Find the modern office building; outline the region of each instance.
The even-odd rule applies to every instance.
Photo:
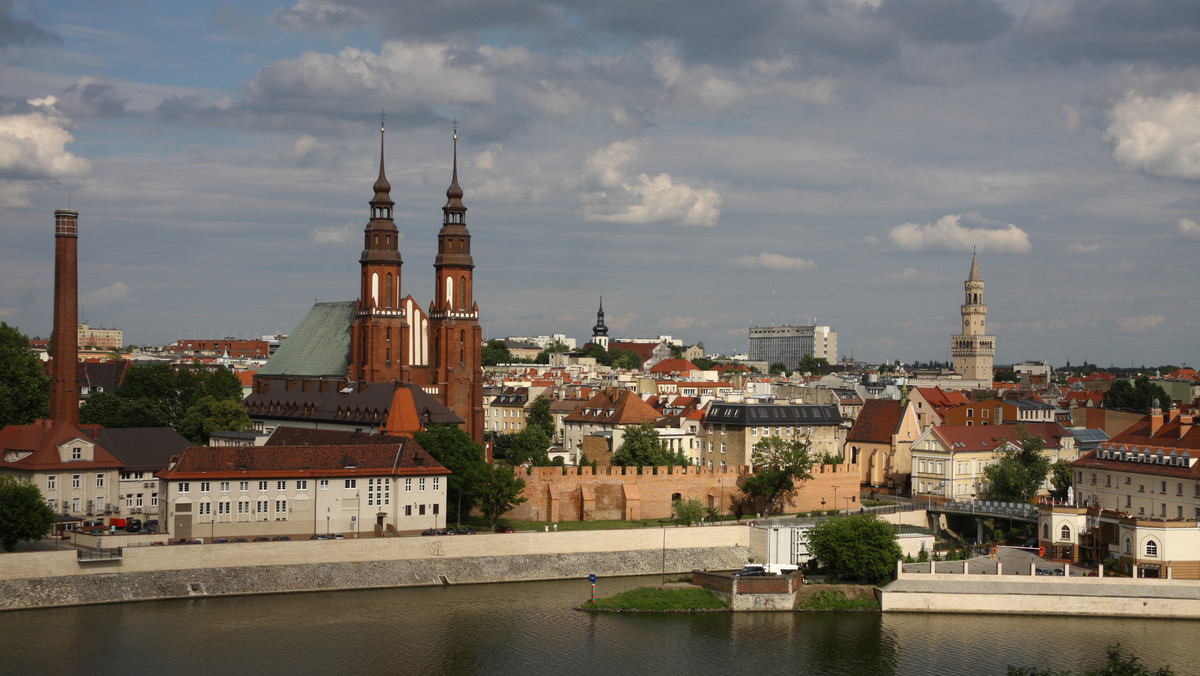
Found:
[[[818,358],[823,358],[829,363],[835,363],[837,359],[837,334],[832,327],[813,325],[792,325],[786,324],[781,326],[749,327],[749,360],[763,362],[768,364],[783,363],[790,369],[794,369],[800,360],[806,355]]]

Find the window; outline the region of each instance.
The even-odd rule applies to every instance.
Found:
[[[201,493],[210,493],[210,482],[204,481],[199,484]]]
[[[1182,496],[1183,494],[1183,487],[1182,489],[1183,484],[1181,483],[1177,483],[1176,497],[1177,496]]]
[[[1131,496],[1127,495],[1126,494],[1125,507],[1130,507],[1131,505]]]
[[[356,489],[356,479],[344,479],[344,489]]]
[[[426,489],[425,478],[421,477],[418,481],[418,490],[423,493]]]
[[[966,417],[968,418],[972,418],[973,416],[974,411],[971,409],[967,409],[966,412]]]
[[[275,510],[276,520],[286,520],[287,514],[287,499],[280,499],[275,501]]]
[[[242,492],[248,492],[249,488],[249,481],[240,481],[239,486],[239,490]]]
[[[439,514],[439,511],[440,505],[436,503],[432,505],[432,512],[435,516]]]
[[[1124,554],[1131,554],[1132,552],[1131,543],[1131,539],[1127,537],[1124,543]]]
[[[75,473],[72,477],[72,489],[79,489],[81,486],[81,475]]]
[[[223,500],[224,501],[218,502],[218,514],[228,516],[231,512],[231,502]]]
[[[422,504],[418,506],[418,515],[424,516],[426,507],[424,504]]]
[[[722,442],[720,448],[720,450],[722,454],[726,453],[726,443]]]
[[[230,489],[230,481],[220,481],[220,489],[222,493],[228,493]]]
[[[329,479],[319,479],[319,486],[320,490],[328,490],[329,486]]]
[[[1049,529],[1049,524],[1043,524],[1042,531],[1042,540],[1050,540]]]
[[[237,512],[239,516],[248,515],[250,511],[250,502],[247,500],[239,500]]]
[[[286,487],[287,483],[286,481],[276,481],[276,491],[286,491]]]
[[[268,490],[268,481],[258,481],[258,489],[260,492],[264,492]]]
[[[189,493],[190,489],[190,482],[180,482],[178,485],[178,493],[185,494]]]
[[[73,447],[71,450],[71,460],[78,460],[82,459],[82,451],[81,447]]]
[[[198,513],[201,515],[211,515],[211,502],[203,501],[198,504]]]
[[[56,491],[57,476],[55,475],[49,475],[47,478],[47,491]]]
[[[410,478],[406,478],[405,481],[405,492],[412,492],[412,479]]]
[[[143,494],[139,493],[135,497],[135,508],[139,508],[143,507]]]
[[[80,511],[80,498],[72,498],[71,503],[71,511],[76,513]]]
[[[1176,518],[1182,519],[1183,517],[1183,506],[1178,504],[1177,509],[1177,516]]]
[[[1111,479],[1111,475],[1106,475],[1106,482],[1105,486],[1110,488],[1112,484]]]
[[[1165,517],[1166,515],[1166,505],[1167,504],[1163,503],[1160,508],[1160,516]]]
[[[390,479],[368,479],[368,506],[383,506],[390,505]]]
[[[406,505],[405,508],[405,516],[408,517],[412,516],[412,506],[410,505]]]
[[[308,481],[306,480],[296,480],[296,490],[301,491],[307,491],[307,487]]]
[[[1062,540],[1070,540],[1071,534],[1069,526],[1063,525],[1061,529],[1060,538]]]
[[[264,515],[262,519],[266,520],[266,515],[269,510],[269,502],[266,500],[257,500],[256,503],[256,513]]]
[[[158,505],[158,496],[156,492],[151,494],[151,507],[157,507]]]
[[[133,508],[133,501],[134,497],[133,494],[126,494],[126,508]]]
[[[439,488],[440,478],[435,476],[432,480],[432,490],[436,492]]]
[[[105,484],[105,476],[102,472],[96,475],[96,487],[103,488]]]
[[[1167,491],[1166,482],[1167,481],[1161,481],[1161,488],[1160,492],[1165,495]]]
[[[1158,552],[1158,548],[1157,544],[1155,540],[1148,540],[1146,543],[1145,550],[1146,556],[1157,556]]]

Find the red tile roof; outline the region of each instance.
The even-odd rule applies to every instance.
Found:
[[[0,449],[4,453],[0,458],[0,468],[18,471],[82,470],[116,468],[122,467],[122,463],[101,446],[95,438],[100,428],[94,425],[75,427],[66,423],[47,420],[39,420],[26,425],[10,425],[0,430]],[[79,460],[62,460],[57,447],[76,439],[80,439],[94,445],[93,459],[89,461]]]
[[[903,411],[903,403],[897,400],[881,399],[869,399],[863,405],[862,409],[846,437],[847,441],[853,441],[890,444],[893,436],[898,428]]]
[[[193,447],[185,449],[173,466],[156,474],[166,480],[184,480],[208,478],[327,477],[440,475],[451,474],[410,438],[404,438],[401,444],[308,446]]]
[[[693,363],[686,359],[678,358],[670,358],[662,361],[650,368],[649,372],[653,374],[660,373],[686,373],[699,370]]]
[[[598,393],[577,407],[572,413],[565,417],[564,422],[573,422],[618,425],[633,425],[646,422],[653,423],[659,416],[658,412],[632,392],[622,389],[608,388]]]

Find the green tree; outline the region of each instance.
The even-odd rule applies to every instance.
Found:
[[[678,500],[673,503],[673,511],[675,523],[686,526],[691,526],[699,523],[706,513],[705,509],[700,501],[695,499],[689,499],[685,500]]]
[[[11,552],[19,541],[38,541],[51,532],[56,518],[54,510],[49,506],[36,485],[20,481],[12,474],[0,474],[0,543],[6,551]]]
[[[1060,460],[1051,465],[1051,488],[1049,492],[1051,498],[1060,501],[1066,501],[1069,489],[1073,483],[1072,472],[1069,463],[1065,460]]]
[[[482,365],[487,366],[491,366],[504,363],[510,363],[512,360],[510,352],[504,340],[500,339],[493,339],[488,341],[482,349],[481,354]]]
[[[25,424],[37,419],[44,419],[49,417],[49,379],[43,366],[30,348],[29,339],[16,328],[0,321],[0,428],[13,424]]]
[[[492,458],[495,460],[507,460],[509,456],[509,448],[511,447],[514,434],[491,431],[486,431],[484,437],[486,442],[492,442]]]
[[[637,370],[641,369],[643,363],[641,358],[635,351],[618,348],[609,351],[610,365],[614,368],[618,368],[628,370]]]
[[[179,433],[200,445],[206,445],[212,433],[224,431],[249,431],[254,427],[245,409],[238,401],[221,400],[209,395],[202,398],[186,412],[180,424]]]
[[[583,356],[594,358],[597,364],[606,365],[611,365],[611,359],[607,350],[602,346],[595,343],[590,343],[583,351]]]
[[[682,452],[671,452],[664,441],[660,439],[657,431],[651,423],[643,423],[626,429],[620,446],[614,454],[612,460],[613,465],[634,466],[685,466],[689,463]]]
[[[119,397],[130,400],[147,399],[157,403],[164,413],[167,425],[178,430],[183,417],[191,406],[205,393],[202,376],[189,366],[177,369],[165,363],[147,365],[129,367],[122,383],[115,393]]]
[[[752,465],[753,473],[744,477],[741,482],[741,489],[743,493],[765,503],[767,513],[780,513],[787,496],[795,487],[797,481],[803,481],[811,478],[810,470],[814,463],[810,450],[811,444],[808,439],[796,439],[787,441],[777,436],[771,436],[758,441],[752,452]]]
[[[211,372],[203,372],[201,376],[204,394],[219,400],[241,401],[243,399],[241,382],[233,371],[227,367],[222,366]]]
[[[806,537],[810,551],[823,567],[833,572],[840,578],[855,578],[873,584],[878,584],[890,579],[897,561],[903,556],[893,527],[873,514],[865,513],[829,519],[813,526],[807,533]]]
[[[534,425],[527,425],[524,429],[512,436],[511,442],[507,450],[507,463],[513,466],[522,465],[528,463],[534,466],[546,466],[551,465],[547,450],[549,446],[549,439],[540,426]]]
[[[555,435],[555,426],[551,410],[551,401],[545,396],[540,395],[531,403],[526,425],[540,427],[548,438],[552,440]]]
[[[827,367],[829,364],[825,358],[818,358],[807,354],[802,356],[798,363],[797,368],[798,372],[812,374],[821,372],[822,368]]]
[[[483,449],[456,425],[435,424],[413,434],[414,441],[451,473],[447,480],[447,524],[451,518],[461,525],[461,515],[467,514],[474,503],[475,487],[487,466],[483,459]]]
[[[147,398],[125,399],[109,392],[94,393],[84,401],[80,408],[80,422],[84,424],[97,424],[107,428],[158,427],[170,426],[166,414],[157,402]]]
[[[524,503],[528,499],[523,495],[525,480],[517,476],[513,467],[506,465],[483,465],[478,471],[472,490],[471,498],[478,506],[481,514],[489,523],[489,529],[494,529],[499,518],[517,505]]]
[[[772,375],[782,375],[786,374],[787,370],[787,366],[782,362],[775,362],[770,364],[769,369],[769,373]]]
[[[1103,397],[1103,406],[1107,408],[1133,410],[1148,414],[1157,399],[1161,408],[1169,408],[1173,402],[1162,386],[1152,381],[1147,376],[1143,376],[1131,383],[1126,380],[1116,380]]]
[[[1029,433],[1024,424],[1019,424],[1016,429],[1018,440],[1017,446],[1002,452],[999,461],[988,466],[984,471],[988,485],[987,492],[993,499],[1007,501],[1026,502],[1037,493],[1038,488],[1046,478],[1050,470],[1050,462],[1042,453],[1042,439]]]
[[[705,357],[701,357],[690,361],[700,370],[712,370],[716,363],[716,362],[711,359]]]
[[[1021,381],[1018,374],[1010,370],[999,370],[994,372],[993,377],[993,382],[1001,382],[1016,383]]]

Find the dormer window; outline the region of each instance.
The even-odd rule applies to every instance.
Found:
[[[82,460],[82,447],[72,447],[71,452],[71,460]]]

